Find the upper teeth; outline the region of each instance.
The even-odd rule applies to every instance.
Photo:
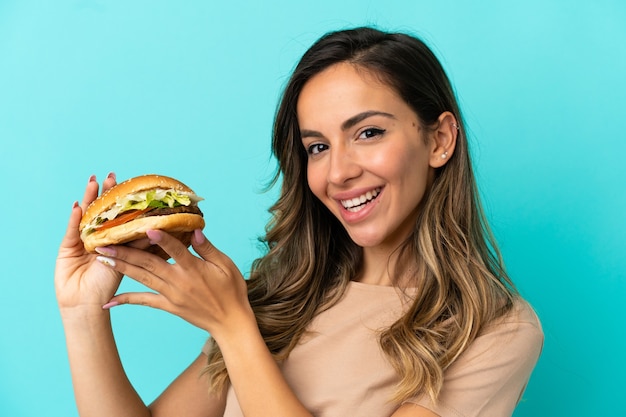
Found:
[[[377,196],[380,191],[380,187],[375,189],[367,192],[357,197],[350,199],[345,200],[341,200],[341,204],[347,209],[358,206],[367,202],[371,200]]]

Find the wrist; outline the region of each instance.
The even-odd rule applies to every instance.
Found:
[[[59,307],[61,317],[64,327],[92,327],[101,323],[110,323],[110,311],[103,309],[101,305],[93,303],[95,304],[90,304],[68,307]]]
[[[244,415],[249,416],[283,415],[312,417],[297,397],[285,379],[274,357],[269,350],[261,334],[255,316],[252,314],[241,321],[237,326],[226,329],[214,337],[221,350],[231,383]]]
[[[208,330],[211,336],[215,340],[222,350],[227,349],[229,345],[240,346],[242,341],[250,340],[256,336],[261,337],[256,318],[251,308],[250,309],[241,311],[236,314],[231,314],[229,320],[222,322]]]

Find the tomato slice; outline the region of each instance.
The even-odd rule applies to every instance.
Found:
[[[124,213],[111,220],[105,222],[96,228],[98,231],[123,224],[134,219],[147,212],[154,209],[152,207],[148,207],[145,209],[132,211],[130,212]]]

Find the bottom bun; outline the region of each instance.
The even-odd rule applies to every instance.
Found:
[[[183,213],[172,214],[159,216],[152,216],[141,218],[116,226],[103,230],[94,232],[85,237],[83,241],[85,249],[89,252],[95,253],[95,248],[111,245],[122,244],[147,237],[145,234],[147,230],[162,230],[171,234],[179,239],[187,246],[189,246],[192,232],[196,229],[200,229],[204,228],[205,224],[203,217],[197,214]]]

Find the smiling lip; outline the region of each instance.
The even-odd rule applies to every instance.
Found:
[[[348,222],[355,222],[360,220],[367,216],[375,204],[374,203],[382,191],[382,187],[375,187],[377,188],[356,192],[351,192],[350,195],[343,194],[335,196],[335,200],[338,202],[342,210],[340,210],[342,218]]]
[[[378,187],[374,189],[366,192],[356,197],[347,199],[341,199],[340,202],[343,207],[347,210],[352,212],[356,212],[362,209],[363,205],[367,204],[377,197],[382,188]]]

